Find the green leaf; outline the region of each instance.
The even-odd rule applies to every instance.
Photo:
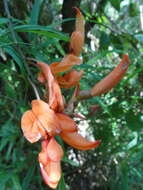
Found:
[[[138,141],[138,133],[136,132],[134,132],[134,136],[135,136],[133,140],[128,143],[127,148],[128,149],[130,149],[137,145]]]
[[[129,15],[132,17],[138,16],[139,14],[139,9],[136,3],[131,2],[129,5]]]
[[[5,86],[6,93],[7,93],[10,98],[15,98],[16,97],[16,93],[14,88],[11,84],[7,83]]]
[[[22,58],[21,58],[16,50],[11,46],[6,46],[4,49],[6,53],[7,53],[12,57],[19,67],[22,73],[24,73],[24,70]]]
[[[35,0],[31,13],[30,20],[30,24],[38,24],[38,19],[40,12],[41,5],[43,1],[44,0]]]
[[[110,44],[110,40],[109,35],[106,34],[106,33],[102,31],[100,34],[100,49],[104,49],[104,50],[108,49],[108,48]]]
[[[29,169],[27,172],[27,173],[24,179],[23,180],[22,186],[22,190],[29,190],[29,186],[33,176],[34,175],[35,167],[34,162],[33,164]]]
[[[142,45],[143,43],[143,34],[137,34],[134,36]]]
[[[122,0],[110,0],[111,5],[118,11],[120,11],[120,5],[121,1],[124,1]]]
[[[0,25],[7,24],[9,21],[9,19],[5,18],[0,18]]]
[[[48,36],[50,38],[55,38],[66,41],[69,41],[69,37],[65,34],[58,31],[52,28],[47,26],[33,25],[18,25],[20,26],[15,26],[14,29],[19,32],[29,32],[38,34]]]
[[[119,103],[115,103],[110,106],[109,107],[111,113],[113,117],[117,118],[121,118],[122,117],[124,112],[123,113],[123,108],[121,107]]]
[[[81,165],[79,163],[69,159],[65,156],[66,157],[63,157],[62,161],[63,161],[70,164],[70,165],[78,167]]]
[[[10,19],[6,18],[0,18],[0,25],[6,24],[9,23]],[[18,19],[12,18],[11,19],[12,22],[22,23],[22,21]]]
[[[62,174],[59,184],[57,188],[57,190],[66,190],[66,186],[63,174]]]
[[[16,175],[14,175],[13,174],[12,179],[14,185],[14,189],[17,190],[22,190],[22,186],[21,188],[19,177]]]
[[[127,124],[128,127],[133,131],[137,131],[142,129],[143,127],[143,116],[139,114],[135,115],[134,112],[130,111],[125,115],[125,116]]]

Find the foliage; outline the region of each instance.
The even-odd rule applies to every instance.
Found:
[[[107,74],[118,64],[120,55],[128,53],[131,60],[129,69],[122,81],[109,93],[102,96],[79,102],[75,111],[88,119],[84,121],[77,121],[81,127],[81,133],[84,129],[90,133],[89,138],[101,139],[102,142],[99,148],[91,151],[78,151],[71,148],[64,144],[60,139],[56,139],[64,146],[65,154],[62,162],[63,168],[63,174],[58,190],[70,189],[99,190],[116,190],[143,190],[143,168],[142,164],[143,158],[143,132],[142,128],[143,124],[143,113],[142,109],[143,103],[142,96],[143,78],[142,54],[143,44],[143,33],[140,27],[140,18],[139,7],[142,1],[133,1],[119,0],[115,2],[114,0],[98,1],[89,1],[83,0],[80,7],[85,16],[87,36],[86,43],[82,56],[85,63],[77,67],[85,70],[84,75],[81,81],[81,89],[88,89]],[[40,175],[37,157],[40,148],[38,144],[29,144],[23,137],[20,127],[20,122],[21,116],[30,106],[31,99],[35,99],[34,92],[29,81],[29,77],[38,88],[39,94],[43,94],[43,87],[36,81],[38,70],[33,63],[32,59],[43,61],[49,64],[60,59],[65,54],[64,46],[69,39],[68,34],[60,31],[62,22],[69,22],[69,19],[61,20],[59,15],[62,4],[58,1],[55,2],[34,0],[34,2],[29,0],[26,6],[21,7],[17,12],[13,12],[14,1],[8,2],[11,13],[13,17],[8,17],[5,13],[1,13],[0,24],[0,119],[0,150],[1,154],[0,161],[0,184],[1,190],[34,190],[38,189],[43,190],[48,188],[43,183]],[[71,96],[71,91],[65,90],[62,93],[67,94],[67,98]],[[92,107],[99,104],[99,108],[93,112]],[[25,15],[21,18],[17,13],[21,11]],[[46,20],[44,14],[48,14],[51,20]],[[49,13],[45,12],[50,5]]]

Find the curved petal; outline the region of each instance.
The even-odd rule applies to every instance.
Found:
[[[68,132],[73,132],[77,131],[77,126],[75,122],[75,121],[65,114],[61,113],[56,113],[57,118],[59,119],[61,131]]]
[[[50,66],[51,70],[53,74],[56,74],[60,72],[64,72],[70,69],[71,69],[72,66],[76,65],[80,65],[82,61],[81,60],[81,59],[72,54],[69,54],[67,55],[63,58],[61,62],[52,63]]]
[[[91,93],[92,96],[98,96],[102,94],[107,92],[117,84],[118,84],[123,77],[128,68],[128,66],[130,62],[128,55],[123,55],[123,58],[118,66],[108,75],[99,82],[92,88]]]
[[[50,160],[54,162],[57,162],[61,160],[64,154],[62,147],[60,146],[54,138],[51,138],[48,144],[47,149],[47,154]]]
[[[37,63],[40,68],[41,68],[42,72],[42,73],[44,76],[44,80],[46,80],[46,88],[48,89],[49,95],[49,104],[50,108],[54,110],[54,111],[58,111],[60,112],[64,110],[64,105],[62,96],[60,88],[57,82],[51,72],[51,71],[50,67],[46,64],[42,62],[39,62]],[[43,78],[42,79],[43,81]]]
[[[55,189],[57,186],[61,176],[61,166],[59,170],[59,164],[61,163],[55,162],[55,165],[57,165],[57,167],[53,167],[53,162],[52,165],[50,161],[46,167],[44,167],[40,162],[40,167],[41,173],[45,183],[51,187],[53,189]],[[52,177],[51,175],[52,172]]]
[[[77,31],[76,31],[72,33],[70,40],[70,50],[74,55],[79,56],[80,56],[80,54],[82,50],[84,43],[84,38],[81,32]]]
[[[73,147],[80,150],[87,150],[92,148],[96,148],[100,143],[100,141],[99,140],[92,142],[93,141],[89,141],[76,132],[72,133],[65,132],[61,132],[60,135],[63,140],[68,144]]]
[[[80,10],[76,7],[73,8],[76,10],[76,20],[75,29],[76,31],[80,31],[83,35],[84,37],[84,24],[85,26],[84,18]]]
[[[45,171],[46,171],[49,177],[49,181],[53,183],[58,183],[59,179],[60,181],[61,173],[61,165],[60,161],[58,162],[56,162],[50,161],[48,165],[45,167]]]
[[[37,78],[41,83],[45,83],[46,81],[44,74],[41,72],[38,73],[38,78]]]
[[[79,82],[83,74],[83,71],[79,71],[79,72],[73,69],[73,70],[70,71],[63,76],[57,76],[56,78],[59,84],[62,88],[70,88],[79,84]]]
[[[41,100],[33,100],[32,103],[32,111],[43,127],[48,133],[50,135],[54,135],[60,132],[60,124],[57,117],[56,116],[55,112],[51,109],[50,109],[48,104]]]
[[[70,50],[74,55],[79,56],[80,56],[80,54],[82,50],[82,48],[84,44],[84,32],[85,34],[84,29],[84,18],[82,14],[78,8],[76,7],[73,8],[76,10],[76,18],[75,31],[72,33],[70,41]]]
[[[35,116],[31,110],[30,110],[26,112],[25,112],[22,117],[21,122],[21,127],[25,137],[29,142],[33,143],[38,141],[42,136],[40,129],[39,131],[39,126],[41,127],[39,122],[37,120]]]

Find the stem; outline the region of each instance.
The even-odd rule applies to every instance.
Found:
[[[36,96],[37,100],[40,100],[40,97],[37,89],[35,85],[29,77],[28,76],[28,80],[31,85],[32,86]]]

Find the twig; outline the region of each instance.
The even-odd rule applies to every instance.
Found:
[[[77,100],[81,100],[88,99],[92,97],[91,92],[91,90],[84,90],[80,91],[78,96],[77,99]]]
[[[35,85],[29,77],[28,76],[28,80],[31,85],[32,86],[36,96],[37,100],[40,100],[40,97],[37,89]]]

